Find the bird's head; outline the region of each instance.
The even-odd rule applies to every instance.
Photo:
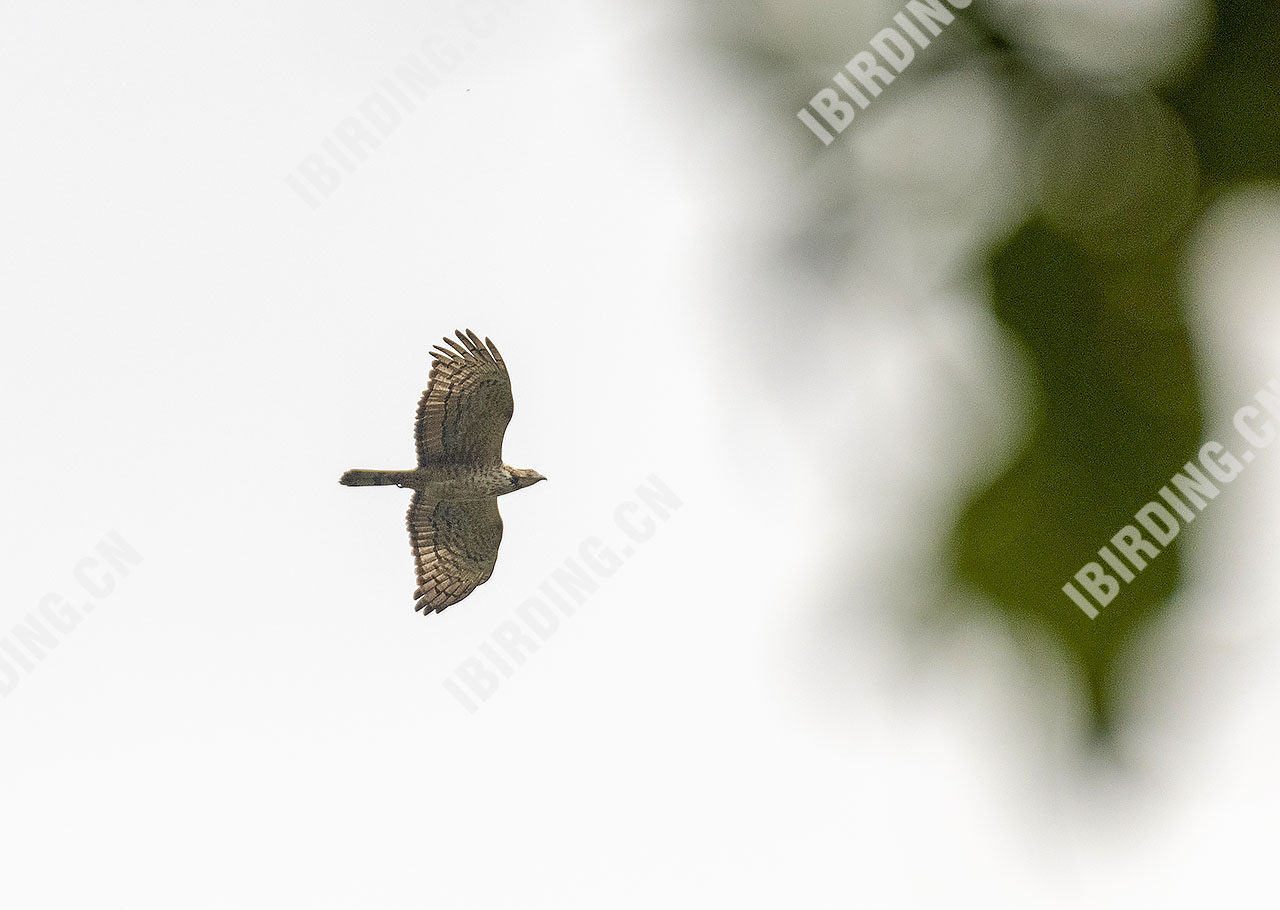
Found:
[[[518,469],[512,468],[510,470],[514,489],[520,489],[530,486],[540,481],[548,479],[536,471],[529,469]]]

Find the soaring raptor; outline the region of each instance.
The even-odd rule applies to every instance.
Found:
[[[495,344],[469,331],[456,333],[458,341],[445,337],[448,348],[435,345],[428,386],[419,402],[416,421],[417,469],[405,471],[349,470],[339,480],[346,486],[394,485],[415,490],[406,519],[416,566],[415,610],[435,613],[461,600],[490,578],[494,568],[503,530],[496,497],[547,479],[536,471],[511,468],[501,461],[502,439],[514,409],[508,370]]]

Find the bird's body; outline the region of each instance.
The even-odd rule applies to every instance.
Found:
[[[412,489],[428,498],[462,500],[486,499],[512,492],[520,488],[515,470],[505,465],[485,466],[478,469],[471,466],[444,462],[422,466],[414,470],[394,471],[377,471],[355,470],[345,473],[341,482],[348,486],[391,485]]]
[[[483,343],[473,332],[458,333],[461,345],[446,337],[450,349],[436,347],[428,386],[419,403],[416,427],[419,466],[410,470],[350,470],[339,481],[348,486],[394,485],[415,490],[407,518],[418,577],[415,609],[436,612],[466,597],[492,575],[503,530],[495,498],[546,479],[535,471],[511,468],[501,461],[502,438],[513,411],[509,374],[498,350],[487,337]]]

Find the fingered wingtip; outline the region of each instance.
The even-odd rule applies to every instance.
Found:
[[[502,356],[494,342],[487,336],[482,338],[476,331],[469,329],[456,329],[453,337],[446,336],[442,339],[449,349],[434,345],[432,355],[437,361],[455,362],[460,358],[464,359],[473,358],[505,368]]]

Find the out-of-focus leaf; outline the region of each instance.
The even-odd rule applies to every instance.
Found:
[[[1047,628],[1077,662],[1089,691],[1096,734],[1111,732],[1122,697],[1115,673],[1140,625],[1157,617],[1180,580],[1177,539],[1091,621],[1060,590],[1158,491],[1196,452],[1203,422],[1180,288],[1180,231],[1220,192],[1250,181],[1280,178],[1280,6],[1271,0],[1221,0],[1204,59],[1163,95],[1177,119],[1176,130],[1134,128],[1159,121],[1113,115],[1127,105],[1100,109],[1097,118],[1060,132],[1064,141],[1092,129],[1097,135],[1074,148],[1087,154],[1044,196],[1052,224],[1031,221],[990,256],[994,313],[1027,348],[1037,381],[1039,404],[1033,434],[1011,468],[966,507],[956,530],[956,570],[1012,616]],[[1178,132],[1188,137],[1203,189],[1189,196],[1188,155],[1182,152]],[[1107,200],[1132,200],[1132,205],[1106,209]],[[1014,65],[1009,71],[1027,76],[1032,68]]]
[[[1178,579],[1177,540],[1091,621],[1060,589],[1134,516],[1196,451],[1201,425],[1189,338],[1183,321],[1173,258],[1150,258],[1137,263],[1118,263],[1080,249],[1065,234],[1038,222],[1026,226],[991,257],[990,273],[995,314],[1023,344],[1031,360],[1039,392],[1033,432],[1014,464],[967,508],[957,530],[957,570],[964,579],[985,592],[1015,619],[1031,621],[1049,630],[1070,651],[1088,685],[1097,731],[1104,734],[1112,723],[1115,664],[1135,628],[1167,599]]]
[[[1037,406],[1026,445],[1000,477],[964,507],[954,532],[954,569],[961,578],[986,593],[1013,622],[1033,624],[1070,654],[1090,695],[1095,733],[1104,736],[1114,729],[1123,697],[1116,673],[1142,624],[1157,620],[1181,579],[1177,539],[1091,621],[1061,590],[1197,452],[1203,420],[1182,290],[1183,238],[1218,194],[1252,181],[1280,179],[1280,7],[1278,0],[1217,0],[1202,48],[1187,50],[1188,66],[1164,85],[1128,86],[1123,96],[1015,34],[1017,7],[967,6],[903,75],[909,83],[979,70],[998,82],[1025,135],[1039,138],[1039,211],[996,246],[986,262],[995,314],[1024,348],[1032,370]],[[813,28],[791,29],[780,39],[772,4],[750,3],[729,8],[706,3],[717,33],[757,72],[757,93],[776,103],[778,122],[785,122],[845,61],[833,48],[856,50],[867,37],[822,5],[813,7],[841,40],[815,39]],[[836,230],[864,175],[836,188],[824,170],[826,208],[816,207],[801,240],[814,250],[814,238],[847,237]],[[799,158],[830,155],[793,123],[789,125]],[[865,114],[870,124],[890,102],[889,93]],[[1009,175],[1009,197],[1018,198],[1020,175]]]

